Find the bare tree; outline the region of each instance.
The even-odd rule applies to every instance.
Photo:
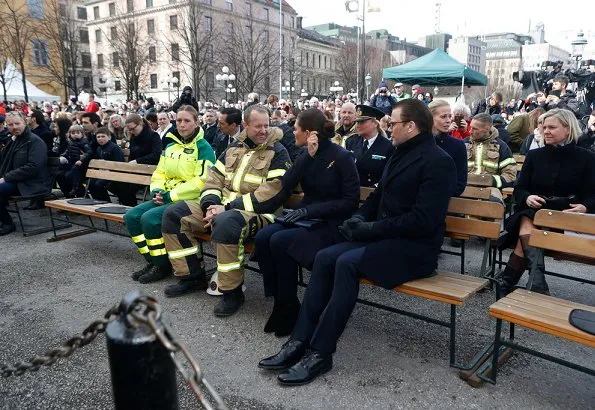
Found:
[[[336,64],[339,74],[341,83],[345,91],[355,90],[357,86],[357,58],[358,48],[356,43],[350,42],[346,42],[341,48],[337,57]]]
[[[80,45],[82,40],[80,33],[82,25],[74,18],[72,2],[69,0],[47,0],[46,3],[47,10],[46,15],[46,23],[41,25],[38,29],[40,34],[50,42],[50,47],[54,58],[49,59],[48,65],[42,68],[49,76],[63,87],[65,96],[68,97],[70,89],[74,95],[79,95],[78,79],[80,76],[80,61],[81,49]]]
[[[176,24],[177,28],[173,28],[170,35],[166,35],[163,44],[169,55],[174,61],[179,61],[182,66],[184,72],[190,81],[197,97],[207,99],[212,91],[213,86],[207,77],[214,63],[214,44],[218,36],[219,29],[213,26],[212,20],[203,13],[205,9],[201,0],[186,0],[188,7],[187,12],[174,16],[175,20],[170,21],[170,25]],[[171,45],[181,43],[176,50]]]
[[[2,23],[2,35],[0,35],[0,47],[11,61],[17,65],[21,73],[21,76],[25,101],[28,102],[28,96],[26,78],[25,62],[29,55],[30,48],[29,45],[30,40],[33,36],[32,28],[28,11],[27,3],[16,3],[10,0],[0,0],[0,20]]]
[[[109,33],[104,33],[105,37],[110,39],[109,44],[112,50],[110,60],[111,64],[109,69],[113,76],[123,79],[122,85],[126,93],[128,101],[133,98],[139,99],[140,94],[140,90],[143,84],[146,80],[149,62],[149,40],[141,34],[141,29],[139,26],[139,19],[133,11],[125,14],[119,14],[113,25],[109,29]]]
[[[271,81],[273,74],[279,67],[278,43],[276,43],[276,37],[270,35],[267,27],[255,24],[255,19],[250,17],[243,20],[237,18],[232,21],[233,35],[227,35],[224,42],[221,46],[222,53],[218,56],[221,64],[227,65],[236,76],[235,86],[239,95],[243,96],[251,92],[256,91],[268,94],[272,91]]]
[[[8,98],[7,93],[7,89],[10,85],[14,76],[14,71],[9,72],[8,70],[9,64],[9,60],[7,55],[0,50],[0,84],[2,85],[3,95],[3,101],[7,101]]]

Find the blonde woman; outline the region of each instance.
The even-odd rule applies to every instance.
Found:
[[[118,146],[123,149],[128,147],[128,140],[126,131],[125,122],[124,118],[118,114],[114,114],[110,116],[108,123],[108,128],[113,141],[114,137]]]
[[[505,221],[506,239],[500,247],[515,246],[505,269],[499,277],[502,293],[506,295],[512,291],[526,269],[537,263],[536,276],[526,285],[529,290],[549,294],[549,289],[544,275],[545,269],[542,253],[538,261],[535,248],[528,246],[531,231],[534,227],[533,219],[538,209],[550,209],[567,212],[586,213],[595,213],[595,154],[576,145],[576,141],[581,132],[578,121],[572,112],[564,109],[553,109],[543,115],[543,129],[544,147],[529,151],[524,162],[523,169],[514,191],[514,198],[517,205],[516,212]]]

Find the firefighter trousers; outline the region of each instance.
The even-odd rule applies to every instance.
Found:
[[[245,260],[244,247],[245,242],[254,237],[258,231],[273,222],[272,217],[241,210],[229,210],[215,217],[212,224],[211,240],[216,250],[219,287],[223,292],[232,290],[242,285],[244,277],[244,264]],[[182,276],[199,274],[204,272],[204,261],[196,235],[207,231],[204,227],[203,215],[199,201],[184,201],[171,206],[166,211],[163,218],[163,233],[165,244],[175,275]]]
[[[124,216],[124,221],[133,241],[138,248],[140,253],[144,256],[146,260],[156,266],[164,267],[169,266],[161,225],[163,215],[166,210],[171,204],[166,204],[159,206],[155,205],[152,201],[147,201],[129,210]]]

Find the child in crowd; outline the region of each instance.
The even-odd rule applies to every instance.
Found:
[[[66,150],[60,155],[60,164],[56,176],[56,180],[65,196],[71,198],[84,195],[84,190],[81,183],[81,178],[84,174],[85,169],[91,157],[91,148],[88,142],[84,136],[84,130],[82,126],[78,125],[72,125],[68,132],[69,141]]]
[[[96,138],[98,145],[96,150],[91,158],[110,161],[124,162],[124,154],[122,150],[118,145],[111,141],[111,135],[109,129],[105,127],[101,127],[96,132]],[[109,194],[107,190],[107,186],[110,181],[99,179],[91,179],[89,182],[88,190],[93,199],[110,202]]]

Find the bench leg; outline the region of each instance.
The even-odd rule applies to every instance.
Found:
[[[449,352],[450,366],[453,367],[455,366],[456,358],[456,305],[452,304],[450,306],[450,335]]]
[[[13,202],[15,202],[15,208],[19,223],[23,236],[27,236],[25,234],[25,228],[23,222],[22,216],[20,210],[18,202],[19,202],[18,200]]]
[[[465,273],[465,252],[466,240],[462,240],[461,247],[461,251],[460,255],[461,259],[461,267],[460,265],[461,274],[464,275]]]
[[[494,348],[492,353],[491,376],[487,376],[483,374],[483,369],[477,373],[480,379],[481,379],[492,384],[496,384],[498,365],[499,354],[500,352],[501,340],[502,320],[498,318],[496,322],[496,327],[494,341]]]

